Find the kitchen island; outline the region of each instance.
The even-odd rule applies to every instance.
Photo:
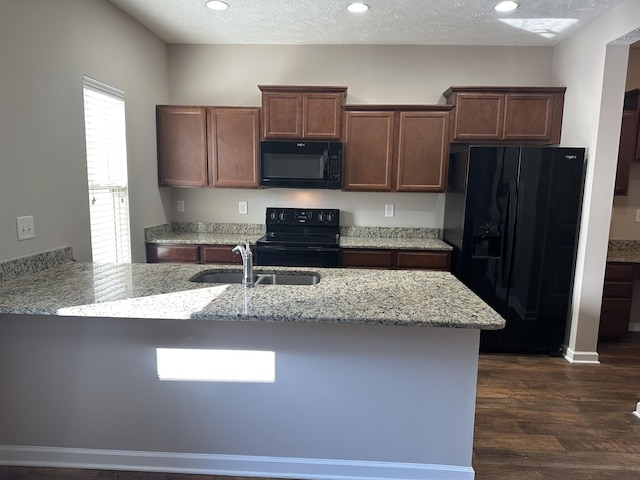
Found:
[[[479,330],[503,328],[505,321],[447,272],[264,267],[260,270],[313,272],[321,276],[318,285],[260,285],[246,289],[236,284],[207,284],[188,282],[191,276],[212,266],[155,264],[101,265],[66,262],[56,267],[0,283],[0,376],[3,386],[0,408],[0,464],[59,465],[291,478],[370,478],[473,479],[471,463]],[[204,365],[200,363],[183,370],[186,376],[161,374],[159,354],[208,351],[265,352],[272,357],[272,377],[248,380],[244,377],[208,380],[189,375]],[[224,369],[235,365],[236,360],[219,364]]]

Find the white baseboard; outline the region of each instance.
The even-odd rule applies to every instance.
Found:
[[[571,363],[578,364],[599,364],[599,356],[597,352],[578,352],[568,347],[564,358]]]
[[[33,466],[68,468],[80,468],[143,471],[236,476],[305,479],[317,480],[474,480],[474,474],[472,467],[430,464],[303,458],[273,457],[162,452],[131,451],[46,447],[0,445],[0,465]]]

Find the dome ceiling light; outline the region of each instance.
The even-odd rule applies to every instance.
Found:
[[[496,11],[501,12],[510,12],[515,10],[521,5],[517,2],[509,0],[506,0],[499,3],[494,7]]]
[[[205,4],[209,9],[220,11],[228,9],[230,5],[227,3],[223,1],[219,0],[208,0]]]
[[[354,2],[354,3],[349,4],[347,8],[350,12],[355,13],[361,13],[366,12],[370,8],[368,4],[358,2]]]

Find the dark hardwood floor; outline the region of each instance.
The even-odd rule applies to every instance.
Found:
[[[640,419],[631,414],[640,398],[640,334],[635,333],[622,342],[599,345],[600,365],[571,365],[562,359],[539,356],[499,355],[480,355],[473,464],[477,480],[565,480],[569,478],[584,480],[640,480]],[[240,480],[240,477],[224,477],[154,473],[0,466],[0,480],[88,480],[107,479],[130,480]]]

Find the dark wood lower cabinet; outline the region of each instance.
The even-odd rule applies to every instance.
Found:
[[[199,263],[200,259],[200,253],[198,245],[177,245],[155,244],[146,244],[147,263]]]
[[[341,265],[344,267],[363,268],[411,269],[440,270],[450,270],[450,252],[437,251],[411,250],[362,249],[342,249]]]
[[[209,245],[209,246],[200,246],[201,256],[201,263],[212,263],[235,264],[242,264],[242,259],[240,255],[233,252],[234,245]]]
[[[167,244],[154,244],[146,243],[147,263],[198,263],[207,264],[211,263],[228,264],[242,264],[241,256],[232,252],[234,245],[189,245]]]
[[[410,269],[441,270],[450,271],[450,252],[442,251],[408,250],[378,249],[356,249],[346,248],[341,250],[341,267],[355,268]],[[160,244],[146,243],[147,263],[150,263],[242,264],[241,256],[232,252],[234,245],[200,245]]]
[[[601,311],[599,337],[620,337],[628,334],[631,310],[634,276],[634,264],[630,263],[620,263],[608,262],[606,268]]]

